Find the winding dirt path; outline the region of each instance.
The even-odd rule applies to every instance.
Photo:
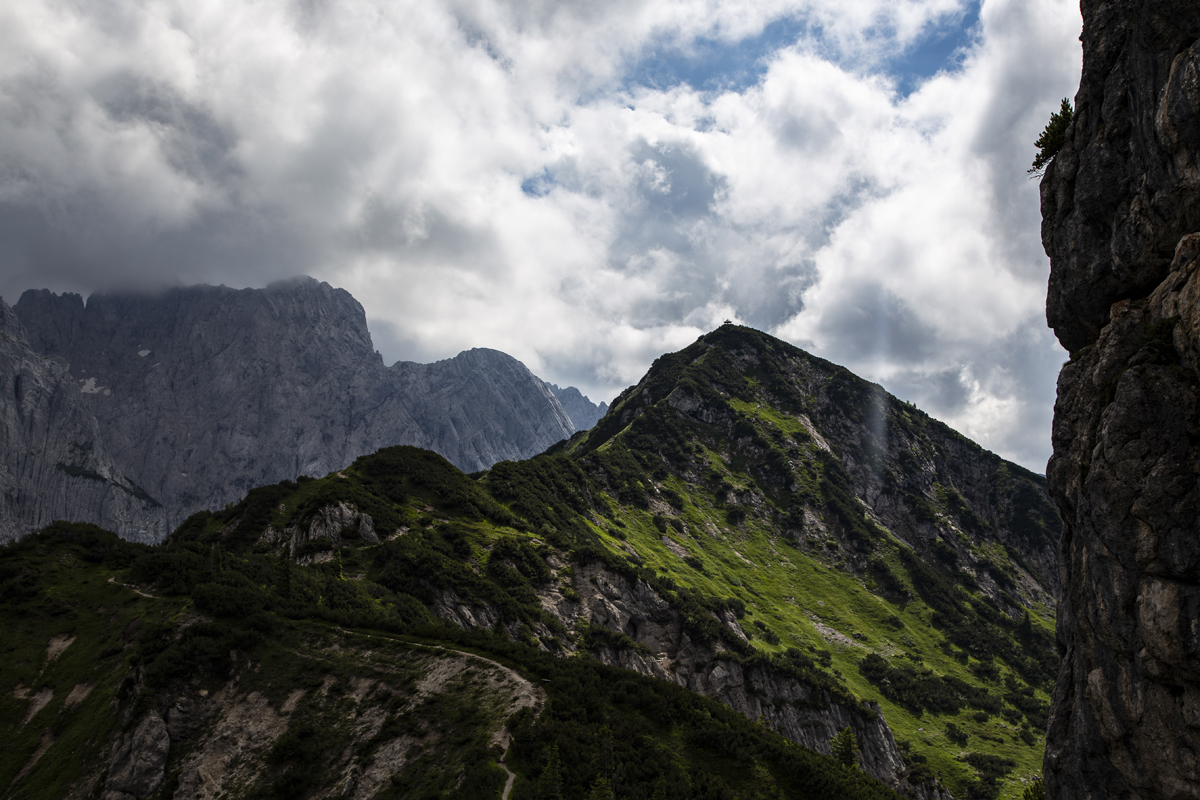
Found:
[[[502,793],[502,800],[508,800],[516,776],[507,767],[502,758],[498,763],[501,768],[507,773],[507,778],[505,786]]]
[[[498,662],[477,654],[445,646],[412,642],[386,635],[349,630],[339,626],[334,626],[336,630],[346,635],[380,639],[419,649],[439,652],[475,660],[500,671],[511,679],[515,686],[514,699],[510,707],[510,713],[528,707],[535,707],[545,701],[545,691],[514,670]],[[493,735],[492,742],[500,747],[503,754],[506,754],[511,740],[511,735],[505,726],[501,725]],[[507,778],[502,794],[502,800],[508,800],[516,777],[506,764],[502,755],[497,763],[506,774]]]

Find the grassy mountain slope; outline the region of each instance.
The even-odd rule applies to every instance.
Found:
[[[599,425],[542,456],[469,478],[432,453],[404,447],[385,449],[329,476],[261,487],[221,512],[195,514],[158,548],[138,548],[87,530],[62,528],[0,552],[0,601],[5,619],[22,620],[21,634],[7,646],[0,724],[14,745],[0,763],[6,796],[83,796],[113,780],[113,746],[152,711],[172,726],[161,786],[145,796],[170,797],[231,715],[246,702],[266,702],[280,723],[249,749],[261,779],[241,782],[231,796],[267,796],[297,781],[296,797],[343,791],[367,797],[367,775],[389,772],[378,796],[498,796],[505,767],[515,775],[514,798],[545,796],[554,773],[564,796],[582,796],[606,776],[624,797],[883,797],[884,786],[772,734],[771,725],[828,752],[829,734],[848,724],[863,735],[863,767],[886,772],[891,738],[866,700],[876,700],[907,756],[897,775],[927,798],[940,778],[958,797],[1020,796],[1021,780],[1039,767],[1047,690],[1054,668],[1048,601],[1056,520],[1041,481],[845,371],[752,330],[728,326],[657,362],[642,382],[622,395]],[[479,680],[442,681],[434,693],[416,691],[438,668],[428,645],[477,651],[535,686],[539,711],[517,709],[520,679],[490,711],[471,699]],[[380,640],[361,636],[387,637],[391,673],[372,660]],[[45,647],[58,635],[77,638],[52,662]],[[91,711],[68,701],[76,685],[87,684]],[[317,776],[304,766],[322,758],[336,767]],[[723,699],[723,706],[682,687]]]
[[[436,486],[391,507],[415,529],[384,546],[341,546],[336,557],[305,565],[239,544],[239,525],[268,494],[277,513],[322,493],[363,491],[362,474],[262,489],[222,515],[196,517],[165,546],[137,546],[89,526],[62,524],[0,551],[0,607],[14,630],[5,638],[0,719],[9,746],[0,757],[0,784],[6,797],[84,797],[131,790],[135,797],[442,797],[498,797],[510,771],[514,798],[585,796],[604,777],[625,797],[708,798],[895,797],[861,772],[846,770],[715,703],[679,687],[582,658],[564,659],[521,641],[541,614],[518,570],[471,569],[472,556],[519,551],[535,540],[517,529],[497,526],[469,507],[474,500],[497,512],[459,472],[435,455],[406,448],[408,474]],[[415,596],[387,588],[419,580],[428,568],[432,585],[465,585],[503,610],[496,631],[468,631],[436,621]],[[154,762],[155,747],[136,744],[148,717],[166,720],[158,781],[126,774],[129,761]],[[140,757],[120,759],[132,740]]]
[[[743,600],[749,613],[742,623],[761,652],[779,652],[790,646],[817,656],[857,695],[879,699],[896,737],[962,796],[989,795],[987,776],[1004,772],[1009,795],[1018,794],[1018,779],[1039,769],[1048,695],[1055,671],[1051,603],[1058,518],[1045,493],[1044,479],[988,453],[940,423],[846,371],[757,331],[726,325],[684,350],[659,359],[641,383],[621,394],[602,423],[559,447],[623,502],[601,537],[613,552],[630,546],[644,562],[681,585]]]

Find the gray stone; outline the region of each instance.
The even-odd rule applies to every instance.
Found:
[[[29,290],[15,307],[35,352],[68,365],[81,404],[97,419],[103,445],[121,471],[165,506],[172,526],[196,510],[218,508],[245,495],[251,488],[303,475],[322,476],[386,445],[409,444],[434,450],[465,471],[481,470],[500,460],[529,458],[572,434],[574,427],[549,389],[518,361],[498,351],[477,348],[432,365],[401,362],[387,367],[372,346],[362,306],[346,292],[308,278],[271,285],[263,290],[199,286],[152,295],[92,295],[85,306],[80,296]]]
[[[1200,279],[1200,166],[1200,18],[1194,2],[1083,2],[1084,62],[1075,118],[1064,147],[1047,170],[1042,185],[1043,241],[1052,261],[1047,317],[1073,358],[1060,373],[1048,483],[1065,523],[1059,554],[1061,584],[1057,631],[1062,659],[1052,705],[1045,764],[1048,798],[1188,798],[1200,796],[1200,533]]]
[[[30,348],[24,331],[10,307],[0,298],[0,434],[0,541],[17,538],[57,520],[93,522],[135,541],[156,541],[167,529],[167,511],[128,477],[126,471],[111,457],[100,437],[100,428],[64,365],[41,356]]]
[[[156,712],[149,712],[132,733],[126,736],[111,762],[101,800],[125,800],[146,798],[163,783],[170,742],[167,726]]]
[[[584,431],[590,429],[607,413],[608,407],[606,403],[602,401],[598,406],[574,387],[561,388],[552,383],[547,383],[548,388],[558,400],[571,421],[576,431]]]
[[[1046,317],[1065,348],[1074,353],[1094,341],[1108,320],[1110,304],[1122,299],[1147,296],[1166,276],[1177,243],[1185,233],[1200,230],[1200,205],[1194,200],[1200,188],[1200,167],[1196,160],[1196,143],[1200,138],[1200,87],[1198,83],[1200,18],[1193,0],[1157,0],[1151,4],[1125,0],[1083,0],[1083,69],[1074,118],[1065,144],[1047,170],[1041,188],[1042,238],[1052,263]]]

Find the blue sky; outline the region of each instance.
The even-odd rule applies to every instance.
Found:
[[[1040,471],[1048,454],[1055,376],[1064,358],[1042,318],[1048,265],[1039,243],[1037,187],[1025,176],[1039,129],[1079,81],[1079,11],[1073,0],[626,0],[537,4],[516,0],[345,0],[337,4],[116,0],[102,5],[13,0],[0,7],[0,295],[11,303],[27,287],[83,292],[149,289],[202,282],[251,287],[305,273],[351,291],[364,305],[376,345],[387,360],[437,360],[474,346],[509,351],[545,379],[605,401],[639,379],[656,356],[685,346],[727,318],[754,325],[875,380],[996,451]]]
[[[893,76],[902,94],[908,95],[925,80],[944,70],[955,71],[961,68],[961,62],[979,34],[979,3],[972,2],[966,5],[961,14],[946,20],[944,24],[930,27],[916,43],[885,62],[887,72]]]
[[[708,92],[741,91],[758,83],[766,72],[773,56],[782,49],[798,45],[813,47],[831,60],[851,69],[867,67],[891,78],[901,95],[908,95],[927,79],[944,70],[957,70],[979,31],[979,2],[969,2],[956,12],[931,21],[914,40],[887,52],[895,33],[886,29],[868,31],[867,35],[883,42],[886,48],[871,63],[864,65],[833,47],[823,47],[823,27],[802,14],[774,19],[753,35],[738,39],[702,35],[685,42],[665,36],[655,39],[633,57],[625,68],[624,85],[628,88],[636,86],[664,90],[685,84],[694,89]]]
[[[786,17],[769,22],[757,35],[734,41],[713,37],[701,36],[689,41],[678,41],[666,37],[652,42],[632,59],[626,68],[624,83],[627,88],[636,86],[661,90],[671,89],[682,83],[694,89],[710,92],[741,91],[758,83],[766,72],[769,60],[779,49],[791,46],[806,38],[820,37],[802,18]]]

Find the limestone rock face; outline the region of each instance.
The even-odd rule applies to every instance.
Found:
[[[142,720],[133,732],[126,737],[113,759],[105,785],[101,800],[138,800],[147,797],[161,785],[165,776],[165,767],[171,739],[166,725],[159,714],[151,710]]]
[[[597,405],[575,387],[569,387],[561,388],[554,384],[548,383],[548,387],[560,403],[570,419],[576,431],[588,430],[592,427],[607,413],[608,407],[604,401]]]
[[[1053,699],[1045,765],[1048,798],[1179,798],[1200,796],[1200,408],[1200,234],[1200,18],[1194,2],[1084,1],[1084,71],[1067,143],[1049,167],[1042,184],[1043,240],[1052,263],[1047,318],[1073,359],[1060,372],[1048,485],[1065,521],[1059,556],[1061,589],[1057,612],[1061,668]]]
[[[1043,241],[1052,261],[1047,308],[1048,321],[1064,346],[1073,353],[1093,342],[1108,321],[1110,304],[1122,299],[1145,297],[1166,277],[1177,243],[1183,234],[1200,230],[1200,165],[1196,161],[1200,130],[1200,46],[1200,17],[1192,0],[1157,0],[1151,4],[1130,0],[1083,0],[1083,69],[1074,118],[1065,143],[1042,182]]]
[[[105,450],[97,423],[64,366],[39,355],[31,349],[12,309],[0,298],[0,389],[4,399],[0,403],[0,541],[17,538],[57,520],[94,522],[134,541],[155,541],[167,533],[167,513],[160,503],[138,486]]]
[[[379,430],[387,432],[390,409],[406,409],[420,432],[420,442],[397,439],[386,444],[411,444],[438,452],[465,472],[484,470],[500,460],[517,460],[532,457],[575,432],[572,423],[551,391],[520,362],[499,351],[477,347],[450,359],[429,364],[399,362],[389,369],[393,398],[375,417]]]
[[[374,351],[361,305],[346,292],[306,277],[258,290],[197,286],[156,295],[93,295],[85,305],[79,295],[27,291],[15,307],[35,352],[67,364],[81,402],[98,422],[103,443],[121,470],[167,508],[173,525],[198,509],[219,507],[257,486],[303,475],[322,476],[386,445],[409,444],[436,450],[466,472],[483,469],[500,460],[531,457],[574,432],[569,419],[545,385],[516,360],[498,351],[479,349],[433,364],[398,363],[388,368]]]

